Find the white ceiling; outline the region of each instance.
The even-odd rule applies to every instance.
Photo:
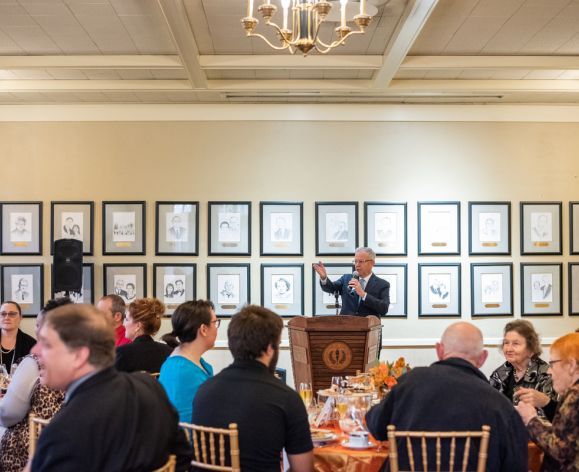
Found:
[[[0,104],[137,103],[296,103],[521,103],[574,104],[579,103],[579,0],[367,0],[377,5],[378,11],[365,34],[351,37],[346,45],[326,55],[314,53],[306,57],[275,51],[258,38],[246,38],[240,22],[246,11],[245,0],[0,0]],[[336,24],[323,26],[320,34],[327,38]],[[260,24],[258,31],[276,39]]]

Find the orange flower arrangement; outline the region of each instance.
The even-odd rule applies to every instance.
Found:
[[[405,357],[401,357],[393,363],[387,361],[385,362],[380,362],[375,366],[369,369],[374,381],[375,388],[380,389],[386,388],[389,390],[398,383],[397,379],[404,374],[411,370],[410,365],[406,363]]]

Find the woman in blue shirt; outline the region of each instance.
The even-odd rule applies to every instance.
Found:
[[[193,400],[200,385],[206,380],[213,375],[213,368],[201,356],[214,346],[220,321],[215,313],[212,301],[196,300],[198,301],[188,301],[178,306],[172,316],[172,334],[181,342],[178,346],[162,365],[159,380],[165,389],[170,400],[177,410],[179,414],[180,421],[190,423],[192,419],[192,408]]]

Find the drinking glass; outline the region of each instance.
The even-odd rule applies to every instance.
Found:
[[[312,389],[311,384],[306,382],[301,382],[299,388],[299,393],[306,407],[306,409],[311,405],[313,397]]]
[[[7,388],[10,381],[10,377],[7,371],[5,364],[1,364],[0,367],[0,391],[3,396],[6,392]]]
[[[346,397],[342,395],[341,395],[336,398],[336,409],[338,412],[340,418],[342,418],[346,415],[348,407],[348,405]]]
[[[339,376],[333,376],[331,380],[331,389],[336,392],[341,392],[342,388],[343,377]]]
[[[11,379],[14,375],[18,366],[18,363],[14,362],[13,362],[11,366],[10,373],[10,377]]]

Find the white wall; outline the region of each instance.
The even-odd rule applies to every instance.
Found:
[[[226,121],[230,114],[222,108],[214,121],[114,121],[12,122],[4,116],[0,126],[0,154],[3,182],[0,188],[0,201],[44,200],[44,255],[36,257],[0,257],[0,263],[45,263],[45,273],[49,273],[50,200],[95,200],[95,256],[84,260],[95,263],[96,296],[102,295],[102,263],[143,262],[149,263],[149,292],[152,296],[152,262],[195,262],[198,266],[197,296],[206,296],[206,263],[251,262],[251,294],[253,302],[260,302],[259,268],[261,263],[304,262],[306,314],[311,314],[311,263],[316,261],[314,241],[314,202],[319,201],[358,201],[360,206],[360,243],[363,239],[363,201],[408,201],[409,255],[404,258],[379,258],[378,262],[408,262],[408,319],[384,320],[384,341],[387,347],[381,358],[393,359],[404,353],[413,365],[434,361],[433,343],[454,319],[417,319],[417,263],[422,262],[462,262],[462,319],[470,319],[470,262],[514,262],[515,314],[520,314],[519,262],[564,262],[564,316],[530,319],[547,342],[578,327],[579,319],[567,316],[567,262],[579,260],[568,255],[568,200],[579,200],[578,179],[579,123],[419,121],[332,121],[280,121],[247,121],[239,120],[239,108],[233,108],[237,121]],[[200,202],[200,254],[198,258],[154,257],[154,203],[158,200],[195,200]],[[259,204],[261,200],[304,201],[304,258],[259,258]],[[147,200],[147,255],[116,257],[101,255],[101,200]],[[207,257],[207,202],[214,200],[252,200],[252,257]],[[462,255],[457,257],[417,257],[416,201],[461,200]],[[467,202],[479,200],[506,200],[512,202],[512,257],[468,257]],[[564,256],[519,256],[519,202],[524,200],[563,201]],[[475,320],[490,345],[495,344],[508,317]],[[231,361],[226,346],[227,322],[220,327],[219,348],[207,356],[218,370]],[[495,347],[484,371],[488,373],[502,360]],[[337,115],[348,117],[348,107],[333,108],[331,120]],[[290,368],[289,352],[282,352],[280,366]],[[348,262],[352,257],[332,257],[327,262]],[[32,320],[26,320],[23,327],[30,333],[33,329]],[[164,321],[162,332],[170,330],[170,320]],[[44,289],[48,295],[51,286],[47,278]]]

